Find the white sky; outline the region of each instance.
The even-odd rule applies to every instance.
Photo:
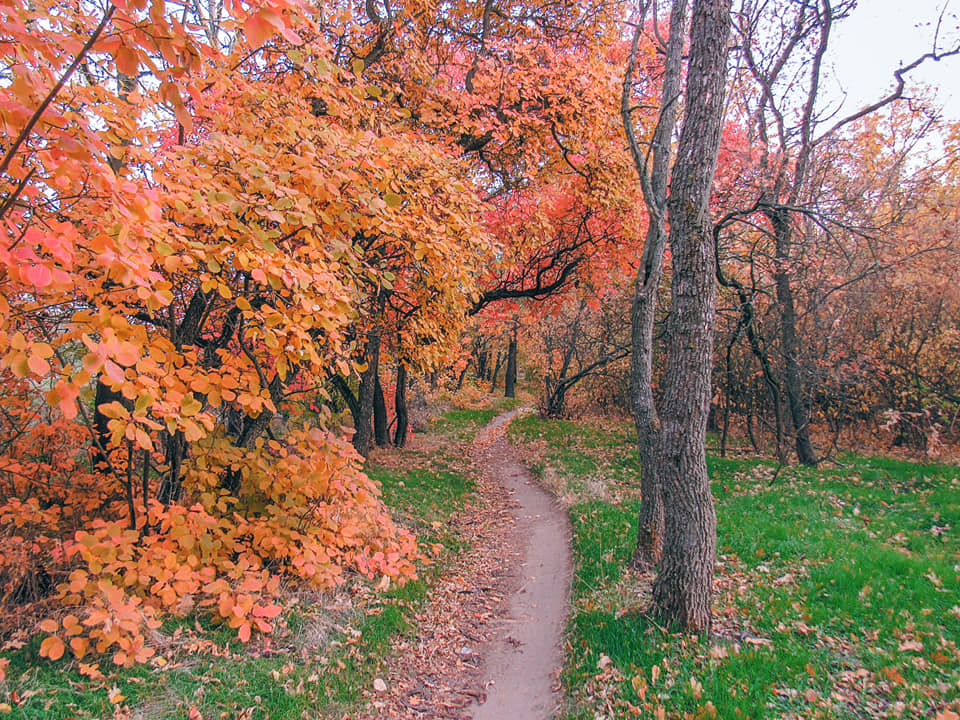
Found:
[[[830,54],[836,76],[847,95],[843,108],[847,113],[879,98],[894,88],[893,71],[932,49],[937,20],[942,10],[946,9],[940,29],[940,50],[960,43],[960,0],[861,0],[850,17],[834,26],[831,41],[832,50]],[[960,121],[960,55],[937,62],[929,61],[907,76],[907,94],[920,83],[930,86],[943,107],[946,120]],[[840,89],[834,83],[824,88],[832,98],[841,98]]]

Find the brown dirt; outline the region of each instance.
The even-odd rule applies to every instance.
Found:
[[[371,690],[369,711],[360,718],[404,718],[544,720],[553,717],[560,701],[557,676],[562,665],[562,635],[568,609],[571,570],[568,518],[550,495],[537,486],[518,461],[504,434],[507,425],[517,411],[501,415],[481,431],[471,448],[472,460],[480,471],[477,500],[468,510],[451,519],[465,534],[472,547],[431,590],[429,603],[418,616],[416,636],[403,638],[396,644],[384,678],[386,690]]]

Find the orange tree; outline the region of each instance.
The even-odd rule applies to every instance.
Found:
[[[110,4],[99,16],[53,2],[3,8],[6,62],[14,79],[0,94],[3,139],[0,269],[0,346],[5,399],[0,438],[1,579],[6,603],[37,602],[47,636],[40,651],[49,658],[110,652],[118,665],[148,658],[143,630],[162,612],[185,612],[196,602],[248,639],[253,630],[268,632],[279,609],[273,600],[282,574],[322,587],[340,581],[345,569],[403,579],[413,575],[413,537],[393,525],[352,447],[319,426],[298,425],[295,401],[333,374],[353,375],[358,323],[377,319],[368,297],[401,284],[430,295],[432,313],[417,331],[439,334],[461,318],[485,244],[464,168],[444,145],[423,134],[389,101],[390,91],[367,85],[336,65],[320,31],[291,4],[269,1],[245,11],[236,5],[217,25],[202,17],[188,30],[165,3]],[[384,260],[400,253],[403,278]]]

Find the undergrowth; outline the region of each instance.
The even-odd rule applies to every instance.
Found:
[[[375,586],[355,576],[339,589],[324,592],[308,591],[291,586],[281,590],[283,609],[273,633],[241,644],[233,630],[194,613],[168,620],[147,639],[155,653],[148,663],[124,669],[107,662],[66,660],[53,664],[40,656],[41,636],[7,642],[0,652],[0,659],[9,661],[5,680],[0,683],[0,716],[15,719],[57,720],[93,718],[235,718],[279,720],[338,716],[363,701],[396,634],[414,632],[413,613],[425,601],[433,581],[465,544],[449,520],[465,504],[474,488],[462,450],[463,444],[507,403],[501,402],[493,408],[450,411],[433,422],[426,449],[377,452],[364,470],[381,485],[385,502],[395,520],[416,533],[424,558],[417,567],[418,578],[401,586],[383,579]]]

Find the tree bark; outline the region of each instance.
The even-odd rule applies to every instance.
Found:
[[[384,394],[378,372],[375,377],[374,388],[374,403],[373,408],[374,430],[374,436],[375,444],[379,447],[384,447],[390,445],[390,435],[388,424],[387,413]]]
[[[518,348],[517,329],[515,325],[512,331],[509,342],[506,368],[505,375],[505,397],[512,398],[516,397],[515,389],[517,376],[517,360]]]
[[[399,362],[397,369],[397,374],[395,394],[395,415],[397,423],[393,440],[394,445],[398,447],[404,447],[407,441],[409,418],[406,399],[407,371],[406,367],[403,362]]]
[[[716,519],[705,460],[706,426],[710,400],[716,294],[714,238],[710,228],[709,199],[721,136],[731,0],[694,0],[691,23],[686,112],[673,171],[668,205],[673,275],[670,315],[667,324],[668,350],[657,457],[665,516],[663,553],[653,589],[653,613],[668,624],[677,624],[688,632],[705,633],[710,631],[716,539]]]
[[[359,412],[353,416],[355,432],[352,443],[359,454],[365,457],[369,455],[374,439],[373,428],[371,420],[374,407],[375,381],[378,370],[381,338],[379,328],[374,328],[369,332],[364,353],[364,360],[367,364],[366,369],[361,373],[357,396],[357,407]]]
[[[800,345],[797,330],[797,317],[789,268],[792,249],[792,233],[789,211],[780,208],[770,210],[767,214],[773,226],[776,244],[776,267],[774,275],[778,310],[780,317],[780,333],[781,349],[784,359],[784,385],[791,424],[794,434],[797,457],[800,463],[812,466],[817,464],[816,454],[813,448],[809,428],[811,409],[803,387],[802,370],[799,359]]]
[[[95,466],[100,465],[105,467],[109,465],[109,454],[111,435],[109,428],[109,418],[101,411],[101,406],[113,402],[119,402],[128,410],[133,411],[133,402],[125,398],[121,392],[115,391],[103,381],[102,376],[97,376],[94,404],[93,423],[95,434],[95,446],[92,461]]]
[[[638,571],[651,570],[659,563],[663,546],[664,513],[655,455],[660,426],[653,390],[653,334],[666,245],[666,209],[671,157],[671,144],[680,104],[683,47],[685,38],[687,0],[675,0],[671,12],[660,107],[660,115],[651,143],[649,175],[646,158],[641,157],[633,130],[629,99],[636,54],[642,23],[638,25],[631,51],[630,66],[625,80],[621,111],[637,170],[640,175],[649,222],[631,306],[631,340],[632,348],[630,372],[632,414],[635,423],[641,466],[641,505],[639,513],[637,541],[631,564]]]
[[[503,364],[504,357],[502,351],[498,351],[497,354],[496,359],[492,373],[490,391],[493,392],[496,388],[500,370]]]

